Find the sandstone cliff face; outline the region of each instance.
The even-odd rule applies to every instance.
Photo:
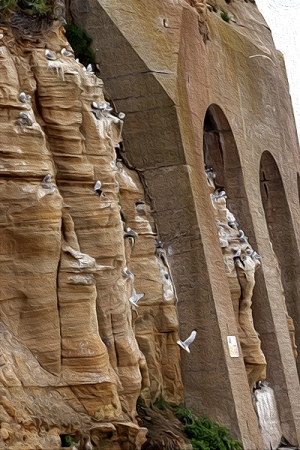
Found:
[[[247,450],[265,450],[248,387],[265,378],[271,382],[277,399],[281,433],[295,445],[300,435],[299,410],[300,388],[294,360],[299,334],[296,268],[299,254],[294,244],[291,258],[286,258],[286,249],[296,240],[298,199],[293,168],[300,168],[288,93],[282,63],[273,46],[271,37],[253,2],[217,0],[217,13],[204,1],[141,1],[71,0],[69,15],[93,35],[96,56],[105,84],[116,106],[106,101],[102,81],[76,60],[59,23],[16,14],[0,28],[0,208],[1,290],[0,429],[1,449],[58,449],[66,445],[69,435],[80,449],[140,450],[148,431],[137,422],[136,405],[138,397],[148,406],[161,398],[173,406],[184,402],[198,414],[206,414],[228,426]],[[182,352],[177,344],[179,326],[181,339],[198,329],[190,354]],[[233,358],[227,345],[229,336],[235,336],[239,352]],[[209,168],[216,169],[218,186],[206,183]],[[221,19],[220,10],[226,8],[234,19],[230,24]],[[249,238],[249,244],[230,219],[235,217]],[[253,275],[259,263],[253,249],[262,256],[261,268]],[[227,191],[227,206],[222,200],[221,191]],[[187,448],[185,441],[179,438],[178,448]],[[288,225],[283,229],[281,218],[287,218]],[[285,166],[281,147],[290,165]],[[280,172],[291,183],[282,183]]]
[[[229,426],[233,433],[242,440],[246,449],[264,448],[251,402],[247,375],[240,346],[239,357],[230,358],[226,337],[239,335],[234,308],[241,299],[241,286],[235,275],[232,295],[217,231],[204,169],[215,168],[219,187],[223,186],[227,196],[227,207],[236,218],[254,250],[261,256],[261,266],[255,273],[256,281],[252,298],[253,323],[261,342],[261,350],[253,327],[249,327],[261,366],[267,361],[266,376],[275,392],[283,435],[296,444],[299,440],[298,406],[300,397],[298,376],[295,365],[295,349],[290,337],[293,333],[292,324],[287,325],[287,312],[294,322],[296,343],[299,347],[298,278],[295,268],[299,265],[299,229],[297,173],[299,169],[299,154],[293,117],[282,59],[274,47],[270,31],[253,2],[219,0],[215,2],[130,0],[125,3],[102,0],[90,0],[83,5],[81,1],[73,0],[70,5],[73,20],[83,26],[93,36],[97,62],[101,65],[101,75],[118,108],[127,114],[123,132],[125,161],[138,170],[151,205],[160,240],[164,243],[178,299],[177,307],[181,334],[185,338],[195,327],[199,333],[193,344],[191,355],[181,354],[181,363],[185,401],[197,414],[206,414]],[[221,10],[228,11],[229,23],[221,18]],[[206,24],[209,33],[207,41],[201,24]],[[211,117],[214,128],[206,129]]]
[[[65,56],[60,51],[69,46],[58,24],[49,26],[37,37],[27,36],[21,27],[3,26],[0,57],[1,87],[1,322],[2,350],[1,374],[2,392],[1,426],[2,448],[61,448],[60,435],[72,433],[83,449],[91,439],[95,448],[139,448],[144,439],[145,429],[140,429],[135,420],[137,399],[141,392],[148,404],[161,397],[173,404],[182,403],[182,388],[179,361],[179,349],[176,343],[178,326],[174,292],[168,269],[162,256],[155,253],[155,230],[138,175],[125,167],[117,155],[123,122],[104,99],[101,81],[77,62],[72,54]],[[142,298],[136,302],[139,292]]]

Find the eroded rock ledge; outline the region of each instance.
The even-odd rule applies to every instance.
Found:
[[[230,428],[234,437],[241,439],[246,450],[270,448],[268,436],[263,444],[261,415],[253,409],[250,391],[254,387],[271,395],[273,412],[279,408],[275,448],[283,436],[296,446],[299,441],[299,384],[295,362],[299,333],[297,292],[299,292],[297,230],[299,155],[284,70],[267,27],[253,2],[217,0],[217,12],[207,1],[181,0],[112,2],[105,0],[71,1],[72,18],[93,36],[98,66],[118,110],[104,97],[102,81],[76,60],[59,23],[16,12],[0,29],[0,225],[1,272],[0,447],[6,449],[58,449],[67,445],[82,449],[139,450],[145,441],[147,423],[159,424],[160,419],[147,408],[158,399],[176,406],[183,401],[182,372],[186,405],[200,415],[207,415]],[[177,307],[180,318],[180,337],[197,336],[189,353],[179,352]],[[144,422],[135,415],[138,396],[144,405]],[[176,430],[163,426],[162,442],[167,431],[174,446]],[[160,445],[149,426],[147,446]],[[151,215],[138,174],[128,167],[137,168],[151,204]],[[182,435],[175,444],[182,450],[187,446]],[[63,1],[52,2],[62,9],[56,16],[63,14]],[[230,17],[229,23],[221,14],[225,8]],[[260,383],[266,377],[272,388]],[[158,239],[152,216],[159,230]]]
[[[178,325],[173,287],[162,249],[158,253],[155,244],[155,230],[138,176],[124,165],[119,147],[123,121],[104,98],[101,80],[76,61],[59,23],[45,24],[42,34],[5,24],[1,31],[0,61],[1,205],[1,344],[1,449],[59,449],[64,441],[59,435],[71,435],[81,448],[138,449],[145,440],[146,429],[136,423],[136,401],[140,394],[148,405],[160,397],[172,404],[182,403],[182,386],[179,362],[179,348],[176,343]],[[31,20],[30,27],[38,26]]]

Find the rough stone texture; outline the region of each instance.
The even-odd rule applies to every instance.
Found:
[[[153,249],[154,225],[152,221],[149,209],[145,202],[143,188],[136,172],[128,170],[122,163],[118,162],[117,180],[120,186],[121,206],[126,221],[124,225],[125,231],[128,227],[138,233],[138,238],[125,237],[126,260],[131,271],[138,276],[135,281],[135,291],[145,293],[134,309],[134,319],[135,335],[140,349],[146,358],[150,381],[149,392],[144,393],[145,399],[149,399],[153,402],[161,397],[170,404],[178,405],[182,402],[183,394],[179,361],[179,348],[176,343],[177,338],[178,323],[174,291],[168,268],[164,249],[157,248],[154,256]],[[160,245],[156,240],[156,245]]]
[[[253,384],[266,379],[266,361],[261,349],[261,343],[254,327],[252,313],[252,299],[255,282],[255,271],[260,265],[260,256],[253,249],[243,231],[238,229],[238,224],[234,216],[226,206],[226,194],[224,190],[218,190],[215,185],[216,179],[215,170],[211,168],[206,170],[209,185],[212,192],[210,195],[215,216],[216,225],[218,230],[219,240],[222,251],[225,267],[226,275],[227,275],[236,322],[250,389],[253,390]]]
[[[138,405],[137,409],[139,416],[139,420],[148,430],[147,437],[147,441],[143,446],[143,450],[156,450],[164,448],[170,448],[173,450],[192,450],[192,445],[186,437],[186,436],[183,432],[183,426],[180,422],[169,409],[163,410],[156,408],[151,409],[141,405]]]
[[[199,330],[190,355],[183,354],[181,364],[186,404],[199,414],[207,414],[225,424],[242,440],[246,449],[264,449],[252,407],[246,373],[242,358],[230,358],[226,340],[228,335],[238,335],[229,287],[214,221],[204,168],[214,167],[228,196],[228,208],[235,215],[253,247],[262,257],[262,267],[257,273],[252,301],[253,319],[267,363],[267,378],[275,392],[283,435],[291,442],[297,444],[300,435],[299,384],[287,322],[283,286],[288,313],[294,321],[296,344],[299,340],[297,270],[299,263],[299,200],[297,182],[300,162],[295,127],[283,62],[280,54],[275,50],[270,32],[254,3],[235,0],[229,4],[223,0],[216,1],[218,12],[207,11],[209,38],[205,45],[199,29],[199,13],[184,0],[151,2],[132,0],[122,3],[112,0],[89,0],[83,4],[78,0],[71,0],[71,10],[74,21],[84,26],[94,38],[97,60],[101,66],[101,75],[118,109],[125,112],[123,156],[126,162],[138,170],[150,201],[159,236],[164,245],[178,300],[180,336],[188,336],[193,328]],[[266,201],[261,196],[260,181],[260,160],[263,167],[267,162],[262,156],[265,149],[272,154],[282,182],[278,185],[276,174],[267,180],[274,194]],[[212,140],[208,142],[208,152],[204,152],[206,143],[205,119],[208,113],[213,119]],[[288,206],[279,209],[275,198],[279,191]],[[235,19],[228,23],[220,18],[221,7]],[[294,256],[288,261],[284,257],[292,247]],[[269,213],[276,223],[276,229],[268,217]],[[282,274],[282,283],[279,276],[278,263]]]
[[[208,7],[206,1],[201,2],[198,0],[187,0],[187,1],[190,5],[194,7],[199,15],[198,20],[199,31],[203,38],[204,44],[209,38],[209,30],[207,24],[207,15]],[[213,6],[210,6],[210,11],[212,7]]]
[[[126,0],[70,0],[70,15],[93,36],[97,59],[105,85],[116,105],[113,111],[104,99],[102,82],[71,57],[61,55],[62,48],[70,49],[60,26],[17,14],[0,29],[0,158],[1,281],[0,442],[3,449],[60,449],[60,435],[71,435],[81,449],[140,450],[147,430],[136,422],[136,401],[139,395],[148,406],[160,398],[174,405],[184,402],[198,415],[205,414],[229,427],[233,435],[243,441],[245,450],[265,450],[248,386],[264,376],[265,358],[267,362],[266,378],[274,389],[283,436],[295,445],[300,441],[300,394],[294,341],[300,345],[298,304],[299,230],[299,199],[298,184],[300,160],[283,62],[274,48],[269,31],[253,2],[217,0],[218,12],[205,8],[205,2],[178,0]],[[256,272],[255,290],[252,267],[248,285],[243,283],[245,270],[237,263],[232,283],[227,276],[205,170],[214,167],[219,185],[226,190],[228,209],[235,215],[251,244],[262,257],[262,268]],[[178,352],[178,326],[182,340],[197,328],[190,354]],[[237,318],[237,303],[247,299],[247,337]],[[231,358],[227,344],[227,336],[237,336],[241,357]],[[227,9],[234,18],[229,24],[220,18],[220,8]],[[254,341],[255,361],[246,358]],[[117,116],[120,110],[127,114],[124,122]],[[45,49],[50,50],[56,58],[46,58]],[[252,303],[254,329],[251,324],[250,292]],[[252,379],[252,362],[259,366]],[[262,355],[254,328],[260,335]],[[20,92],[32,96],[21,101]]]
[[[22,16],[12,17],[12,28],[7,24],[3,26],[0,53],[1,97],[0,121],[1,141],[1,341],[1,448],[54,450],[61,447],[60,435],[71,435],[81,448],[139,449],[144,441],[146,429],[136,424],[136,400],[141,393],[149,405],[160,397],[175,405],[182,403],[183,391],[181,380],[177,314],[172,283],[162,257],[156,254],[154,225],[144,198],[144,191],[136,173],[128,171],[117,156],[123,122],[104,99],[101,81],[95,75],[87,73],[74,57],[60,54],[63,47],[71,50],[59,24],[45,25],[42,34],[37,31],[34,21]],[[144,295],[141,305],[133,305],[133,293],[142,291]],[[29,38],[21,26],[25,21],[33,30]],[[46,57],[45,48],[55,57]],[[134,229],[134,237],[130,236],[129,229]]]

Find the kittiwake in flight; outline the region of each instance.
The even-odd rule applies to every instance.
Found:
[[[189,337],[184,341],[178,340],[177,343],[183,349],[189,353],[190,353],[190,349],[189,348],[190,345],[195,339],[197,332],[196,330],[193,330]]]

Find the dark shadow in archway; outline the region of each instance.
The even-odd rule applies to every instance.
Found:
[[[203,144],[204,158],[206,169],[213,167],[216,172],[216,185],[224,188],[228,197],[227,202],[227,206],[234,215],[239,224],[239,228],[243,229],[249,238],[249,241],[255,251],[257,248],[249,206],[245,191],[243,174],[239,154],[231,128],[221,108],[213,103],[208,109],[205,117],[204,126],[204,140]],[[256,271],[256,283],[252,299],[252,308],[255,328],[260,335],[262,350],[267,360],[267,378],[272,384],[277,392],[277,397],[279,402],[282,393],[279,388],[281,383],[280,379],[283,374],[279,367],[279,351],[269,301],[267,301],[268,295],[264,275],[262,270]]]
[[[251,244],[255,247],[256,243],[254,242],[253,225],[251,219],[249,207],[245,191],[243,176],[239,154],[231,128],[225,115],[219,106],[212,104],[207,111],[204,122],[204,128],[203,145],[205,169],[213,168],[216,172],[216,186],[224,188],[228,197],[227,202],[228,208],[235,216],[240,228],[244,230],[245,234],[251,238]]]
[[[265,214],[270,239],[281,270],[281,276],[286,302],[287,309],[294,322],[296,339],[296,343],[298,347],[298,353],[300,348],[300,322],[299,311],[300,307],[299,302],[300,283],[299,274],[299,253],[297,247],[291,216],[280,173],[276,163],[270,152],[266,151],[262,154],[260,166],[260,184],[261,196]],[[297,361],[298,375],[300,372],[300,362],[298,356]]]

